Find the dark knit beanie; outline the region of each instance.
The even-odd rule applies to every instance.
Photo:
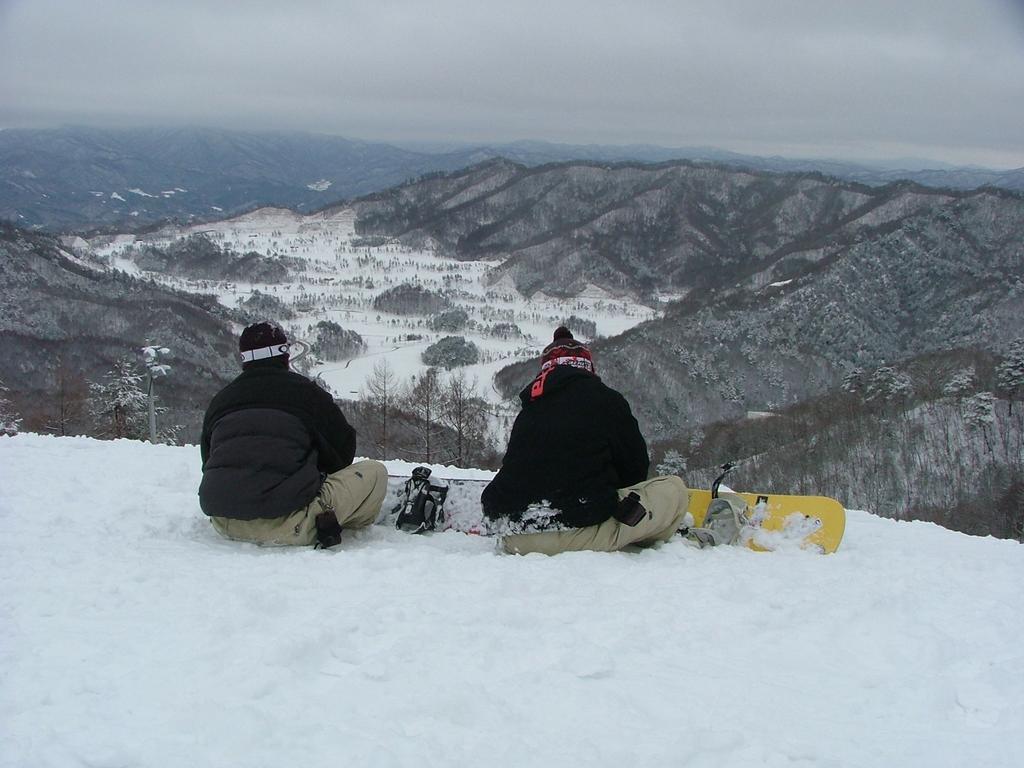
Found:
[[[239,347],[242,363],[245,364],[276,357],[286,364],[289,358],[289,345],[288,340],[282,328],[274,322],[259,322],[246,327],[240,336]]]
[[[542,367],[546,368],[556,365],[567,365],[588,370],[593,372],[594,368],[590,351],[585,345],[574,338],[570,330],[563,326],[559,326],[554,332],[552,342],[544,348],[542,356]]]

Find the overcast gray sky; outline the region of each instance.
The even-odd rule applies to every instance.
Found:
[[[629,0],[503,0],[364,0],[0,0],[0,126],[190,124],[257,129],[300,129],[374,140],[493,141],[536,139],[572,143],[706,145],[759,154],[863,159],[913,156],[996,167],[1024,167],[1024,0]]]

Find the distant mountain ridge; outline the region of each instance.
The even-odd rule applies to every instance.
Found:
[[[594,344],[601,375],[629,395],[648,435],[667,438],[711,422],[792,404],[829,390],[854,366],[871,367],[953,347],[996,351],[1021,332],[1024,298],[1024,196],[994,189],[965,192],[929,189],[905,182],[877,188],[811,174],[769,174],[691,162],[644,164],[563,163],[529,167],[498,159],[448,174],[435,174],[352,202],[357,229],[366,235],[384,235],[470,259],[493,259],[492,281],[515,284],[526,296],[538,291],[570,299],[589,285],[663,306],[664,317]],[[84,328],[79,316],[96,317],[102,338],[116,317],[82,305],[82,314],[57,313],[61,302],[45,298],[79,291],[63,279],[24,278],[44,265],[26,244],[34,237],[13,229],[6,237],[8,310],[2,322],[13,360],[32,360],[41,327],[68,340],[71,327]],[[528,363],[502,371],[495,382],[508,395],[527,383],[535,367]],[[95,306],[116,306],[118,291],[142,289],[131,283],[93,288]],[[39,368],[8,373],[9,386],[39,388]],[[43,237],[38,247],[58,264],[59,248]],[[118,328],[142,323],[143,315],[116,323]]]
[[[163,220],[215,219],[264,204],[307,210],[334,200],[386,188],[427,171],[463,167],[467,158],[431,157],[384,145],[307,134],[253,133],[207,129],[166,129],[102,130],[82,127],[51,130],[7,130],[0,132],[0,217],[24,227],[39,226],[56,231],[135,227]]]
[[[819,172],[872,185],[907,179],[932,186],[972,189],[985,184],[1024,192],[1024,169],[1003,172],[981,169],[891,170],[844,162],[752,157],[710,148],[668,148],[652,146],[567,145],[533,141],[494,145],[454,145],[442,151],[413,150],[391,145],[316,134],[277,132],[264,133],[198,128],[105,129],[70,127],[44,130],[10,129],[0,131],[0,218],[22,226],[56,231],[136,228],[167,219],[183,221],[221,218],[260,206],[273,205],[308,211],[342,200],[381,191],[424,174],[457,170],[498,157],[529,166],[576,160],[603,162],[662,162],[684,159],[748,169],[787,172]]]
[[[359,232],[398,237],[410,244],[433,247],[461,259],[495,259],[494,281],[508,275],[520,292],[572,297],[590,283],[613,293],[693,293],[690,301],[704,301],[711,292],[746,281],[754,289],[800,276],[819,263],[831,261],[857,243],[877,241],[912,217],[955,221],[967,252],[983,252],[987,257],[1018,250],[1024,196],[992,189],[971,192],[930,189],[909,183],[870,187],[813,174],[779,174],[736,170],[717,165],[680,161],[655,165],[635,164],[559,163],[532,168],[497,159],[458,172],[427,178],[353,202]],[[984,201],[985,215],[972,210],[972,201]]]
[[[508,278],[527,296],[535,291],[571,298],[588,285],[641,297],[663,292],[682,294],[661,318],[594,345],[603,377],[631,394],[641,421],[652,435],[668,435],[754,410],[771,410],[826,391],[854,366],[873,366],[955,346],[994,350],[1020,334],[1024,303],[1024,196],[991,188],[968,192],[930,189],[906,182],[875,188],[812,174],[767,174],[685,162],[658,165],[570,163],[531,168],[495,160],[467,170],[423,180],[356,201],[357,230],[388,235],[468,259],[494,258],[493,280]],[[527,362],[499,373],[498,384],[508,396],[527,383],[535,367]]]

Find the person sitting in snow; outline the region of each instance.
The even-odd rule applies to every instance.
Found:
[[[382,463],[370,460],[353,463],[357,435],[329,394],[309,379],[289,369],[289,343],[283,330],[276,324],[262,322],[245,327],[239,341],[243,372],[214,397],[205,415],[201,440],[203,477],[198,491],[203,512],[210,517],[214,528],[229,538],[273,545],[331,545],[338,542],[341,528],[359,528],[375,523],[386,493],[387,471]]]
[[[501,469],[482,493],[481,501],[486,518],[504,522],[503,550],[512,554],[555,553],[578,550],[614,551],[630,545],[668,541],[683,524],[688,504],[688,489],[678,476],[648,478],[649,458],[645,440],[624,396],[607,386],[596,375],[590,351],[564,327],[559,327],[543,353],[540,373],[520,394],[522,409],[513,426]]]

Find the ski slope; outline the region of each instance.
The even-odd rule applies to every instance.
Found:
[[[260,548],[219,539],[201,514],[195,493],[201,473],[198,448],[21,435],[0,442],[0,767],[153,766],[181,767],[503,766],[1006,766],[1023,766],[1024,549],[1017,543],[964,536],[930,524],[897,522],[851,511],[843,547],[831,557],[793,551],[760,554],[740,548],[696,550],[681,541],[632,553],[498,556],[491,540],[451,532],[415,538],[382,525],[347,535],[340,549],[330,551]]]

